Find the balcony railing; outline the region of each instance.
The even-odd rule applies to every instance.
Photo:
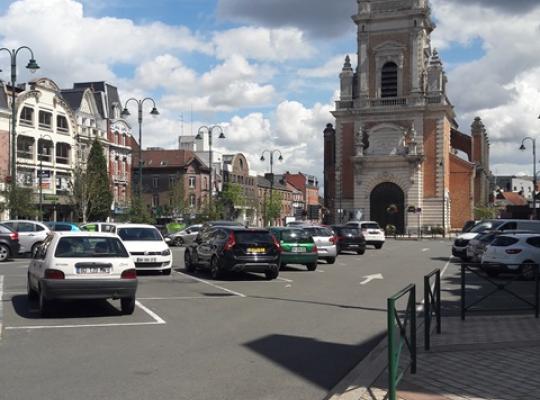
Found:
[[[403,98],[399,98],[398,97],[394,98],[385,98],[373,100],[370,100],[370,106],[373,107],[396,106],[407,105],[407,98],[401,97]]]
[[[31,150],[27,151],[23,150],[17,150],[17,158],[29,159],[33,159],[33,153]]]
[[[69,157],[57,156],[56,157],[56,163],[63,164],[69,164]]]

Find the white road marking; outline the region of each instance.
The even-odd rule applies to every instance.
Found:
[[[2,325],[3,319],[3,288],[4,276],[2,275],[0,275],[0,341],[2,337],[2,331],[3,323]]]
[[[288,284],[284,287],[288,288],[293,286],[289,284]]]
[[[430,250],[429,248],[424,248],[420,251],[425,252],[426,252]]]
[[[324,274],[325,270],[323,270],[317,269],[316,271],[319,272],[323,272]]]
[[[169,297],[155,297],[139,298],[139,300],[178,300],[197,299],[217,299],[232,298],[237,297],[239,296],[229,295],[221,295],[219,296],[191,296]]]
[[[246,297],[246,295],[223,287],[212,283],[202,279],[177,271],[173,271],[176,273],[192,279],[218,289],[222,290],[240,297]]]
[[[345,266],[348,264],[340,262],[337,264],[341,266]]]
[[[378,273],[379,274],[375,274],[364,276],[365,279],[359,284],[364,285],[368,283],[373,280],[377,279],[380,280],[384,279],[382,274]]]
[[[149,315],[159,324],[165,324],[166,322],[154,312],[142,304],[137,300],[136,299],[135,304]]]
[[[290,283],[294,281],[285,278],[279,277],[278,277],[275,279],[282,281]]]
[[[448,260],[445,265],[441,271],[440,277],[442,280],[442,278],[446,271],[453,257],[454,256],[450,256]],[[421,305],[417,306],[417,312],[419,312],[423,311],[425,299],[422,299],[420,304]],[[435,284],[435,281],[431,286],[431,291],[433,292]]]

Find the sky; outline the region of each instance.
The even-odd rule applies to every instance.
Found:
[[[350,17],[358,11],[356,0],[155,0],[151,2],[143,0],[0,0],[0,47],[14,48],[23,45],[31,47],[41,68],[36,75],[53,79],[61,88],[70,88],[74,82],[104,80],[118,87],[122,99],[153,97],[161,114],[157,119],[150,118],[150,103],[143,119],[143,145],[176,148],[179,134],[195,134],[201,126],[221,125],[227,138],[214,140],[214,149],[223,153],[241,152],[247,155],[252,172],[264,173],[270,166],[259,160],[262,151],[279,149],[285,160],[274,164],[274,173],[303,171],[323,178],[323,131],[326,124],[334,122],[330,112],[338,95],[340,73],[345,55],[357,53],[355,27]],[[449,97],[455,108],[460,131],[468,132],[475,116],[481,116],[490,137],[492,171],[497,174],[532,174],[532,152],[518,150],[523,137],[540,137],[540,2],[534,0],[431,0],[432,14],[437,26],[432,35],[432,45],[439,50],[448,78]],[[19,83],[32,78],[24,69],[29,55],[21,52],[18,58]],[[0,79],[9,80],[9,61],[6,53],[0,53]],[[136,120],[129,121],[137,133]]]

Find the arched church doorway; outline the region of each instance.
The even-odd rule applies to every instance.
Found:
[[[397,233],[404,233],[405,227],[405,199],[404,193],[398,185],[390,182],[385,182],[376,186],[372,191],[370,195],[370,219],[378,222],[382,229],[386,229],[387,225],[395,225]]]

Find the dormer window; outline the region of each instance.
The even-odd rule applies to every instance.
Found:
[[[382,68],[381,73],[381,97],[397,97],[398,93],[398,69],[397,65],[393,62],[386,62]]]

